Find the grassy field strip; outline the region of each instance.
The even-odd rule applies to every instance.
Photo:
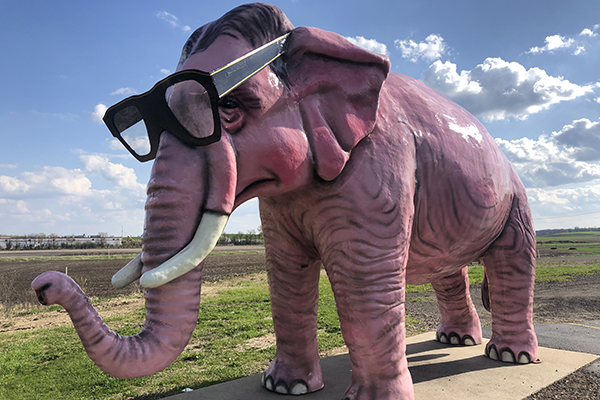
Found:
[[[198,388],[264,371],[276,350],[272,341],[262,345],[255,345],[259,338],[272,337],[273,330],[266,274],[258,274],[223,282],[228,288],[202,300],[197,327],[186,349],[170,367],[152,376],[127,380],[113,378],[102,372],[89,360],[72,325],[21,332],[0,333],[0,399],[18,400],[58,398],[63,399],[122,399],[157,393],[157,398],[176,394],[186,387]],[[319,351],[325,352],[343,345],[334,298],[327,278],[320,280],[318,323]],[[588,266],[552,267],[539,267],[537,273],[537,281],[564,280],[580,275],[600,274],[600,263]],[[135,335],[142,328],[145,309],[141,307],[124,315],[107,318],[105,322],[120,335]],[[472,283],[482,282],[483,267],[472,267],[469,272]],[[426,292],[431,290],[430,285],[407,286],[408,292]],[[407,326],[420,322],[407,316]]]

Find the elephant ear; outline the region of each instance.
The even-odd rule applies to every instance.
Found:
[[[366,136],[372,132],[375,126],[379,101],[379,93],[390,68],[390,63],[387,57],[367,51],[351,43],[338,34],[314,28],[299,27],[292,32],[287,53],[287,82],[290,89],[298,100],[305,128],[309,139],[317,175],[325,181],[331,181],[340,174],[349,158],[351,150]]]

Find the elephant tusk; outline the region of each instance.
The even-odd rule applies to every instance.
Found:
[[[141,259],[141,254],[139,254],[125,266],[115,274],[112,278],[112,285],[118,289],[123,288],[136,280],[140,278],[143,265]]]
[[[143,274],[140,279],[141,286],[145,288],[154,288],[165,284],[183,275],[198,266],[214,248],[224,229],[230,215],[220,214],[212,212],[205,212],[202,217],[194,237],[190,243],[178,253],[159,266]]]

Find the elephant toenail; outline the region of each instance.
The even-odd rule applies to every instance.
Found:
[[[518,363],[521,364],[529,364],[531,361],[529,354],[525,352],[521,352],[518,359]]]
[[[440,333],[442,334],[439,334],[438,340],[440,343],[447,344],[448,342],[448,338],[445,333]]]
[[[506,349],[506,350],[501,351],[501,357],[503,362],[511,363],[515,363],[515,358],[513,353],[510,349]]]
[[[490,359],[494,360],[498,360],[498,354],[495,346],[493,344],[487,351],[487,355]]]
[[[465,335],[463,338],[463,345],[468,346],[472,346],[476,345],[476,343],[474,339],[470,336],[469,335]]]
[[[273,380],[271,376],[267,376],[264,380],[264,384],[263,386],[270,391],[273,391]]]
[[[278,381],[275,387],[275,389],[274,391],[281,394],[288,394],[288,391],[287,386],[285,382],[280,380],[281,381]]]
[[[451,345],[457,346],[461,344],[461,341],[459,335],[453,332],[452,331],[449,335],[449,340]]]
[[[296,381],[291,383],[293,384],[290,385],[291,389],[290,388],[289,394],[296,395],[300,395],[308,393],[308,389],[307,385],[304,381],[300,380]]]

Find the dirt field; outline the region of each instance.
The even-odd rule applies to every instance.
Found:
[[[30,285],[35,277],[44,272],[54,270],[63,272],[68,268],[68,274],[81,286],[88,296],[109,298],[139,291],[139,286],[133,284],[123,289],[115,289],[111,283],[112,276],[127,263],[130,259],[116,259],[97,261],[40,261],[0,262],[0,283],[3,287],[0,299],[4,304],[25,303],[37,304],[35,294]],[[261,252],[263,248],[258,246],[220,247],[206,259],[203,271],[203,280],[209,282],[217,281],[225,277],[237,276],[265,271],[265,255]],[[77,255],[84,255],[95,254],[89,251],[75,251],[55,250],[57,251],[2,252],[1,256],[20,257],[24,254],[30,257],[48,257],[50,252],[52,256]],[[121,251],[126,254],[133,250]],[[102,254],[107,254],[105,249]]]
[[[113,288],[110,282],[111,276],[126,264],[128,260],[89,261],[0,262],[0,280],[4,286],[0,300],[22,303],[26,302],[37,303],[33,292],[30,287],[31,281],[40,273],[50,270],[64,271],[66,266],[70,276],[80,283],[89,296],[112,297],[139,291],[135,285],[119,290]],[[575,322],[600,319],[600,275],[593,275],[574,279],[568,282],[550,282],[538,284],[535,291],[534,316],[534,323]],[[247,252],[260,250],[260,246],[240,249],[228,247],[213,253],[206,260],[202,278],[208,283],[203,290],[203,294],[211,289],[211,282],[216,282],[223,278],[265,271],[265,253]],[[579,371],[534,395],[530,399],[599,399],[600,381],[599,377]],[[440,322],[439,313],[434,293],[420,294],[407,294],[406,310],[409,315],[423,322],[414,329],[435,330]],[[0,332],[35,329],[47,326],[54,326],[71,323],[64,311],[58,311],[52,315],[18,318],[13,318],[9,327],[4,327]],[[126,300],[117,298],[104,307],[107,311],[98,310],[104,317],[128,311],[143,304],[143,298]],[[478,311],[483,326],[491,325],[491,315],[483,308],[480,298],[480,285],[472,285],[471,295]],[[542,254],[541,262],[547,265],[561,265],[567,262],[567,258],[557,254]],[[600,256],[581,255],[568,258],[569,264],[576,260],[578,264],[596,263],[600,260]],[[28,256],[42,256],[41,252],[26,252]],[[233,250],[245,250],[246,252],[229,253]],[[10,252],[13,258],[16,252]]]

